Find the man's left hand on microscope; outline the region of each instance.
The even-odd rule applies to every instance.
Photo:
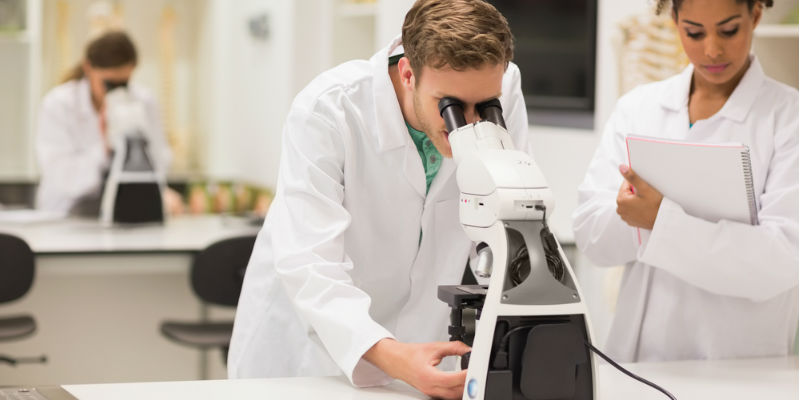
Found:
[[[449,356],[460,356],[470,351],[470,347],[460,341],[446,342],[418,343],[405,343],[384,337],[364,354],[364,358],[382,370],[391,377],[402,380],[429,396],[446,399],[460,399],[463,393],[467,370],[455,372],[443,372],[436,368],[443,358]]]

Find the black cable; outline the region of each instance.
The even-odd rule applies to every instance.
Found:
[[[504,350],[507,345],[508,340],[512,334],[522,330],[529,329],[530,329],[536,326],[537,325],[522,325],[514,328],[505,333],[501,340],[499,348]]]
[[[651,387],[661,392],[673,400],[677,400],[671,393],[652,382],[645,379],[629,371],[614,361],[603,353],[589,342],[585,342],[586,346],[594,352],[599,356],[623,373],[630,377]]]
[[[536,325],[522,325],[514,328],[505,333],[502,338],[497,349],[499,350],[495,354],[495,358],[493,364],[494,369],[499,370],[504,370],[508,368],[508,351],[505,349],[508,345],[508,341],[512,334],[516,333],[523,330],[528,330],[534,327]]]
[[[511,281],[513,286],[517,286],[523,282],[526,279],[530,272],[530,263],[527,248],[523,246],[519,248],[516,254],[509,264],[509,278]]]
[[[557,251],[557,245],[554,237],[547,225],[546,218],[546,207],[541,204],[536,204],[535,209],[543,212],[542,221],[544,226],[540,232],[545,252],[545,257],[550,271],[557,280],[561,281],[564,276],[564,268],[563,261]],[[587,347],[613,366],[628,376],[661,392],[672,400],[677,400],[673,395],[666,390],[652,382],[645,379],[629,371],[614,361],[588,342],[584,342]],[[498,347],[498,351],[495,355],[494,365],[495,369],[503,369],[507,368],[508,362],[508,356],[506,348],[511,335],[520,331],[533,328],[536,325],[523,325],[514,328],[505,333],[502,338]],[[511,275],[512,283],[516,278],[521,284],[520,268],[527,257],[527,249],[523,247],[524,253],[520,250],[511,262]]]
[[[545,252],[545,259],[549,270],[555,279],[563,283],[565,275],[565,268],[564,263],[558,251],[558,247],[554,236],[549,229],[546,218],[546,207],[542,204],[536,204],[535,209],[543,212],[542,221],[543,229],[539,232]]]
[[[500,341],[493,365],[495,369],[504,369],[508,368],[508,353],[506,349],[508,341],[513,334],[523,330],[529,330],[537,325],[522,325],[514,328],[505,333]],[[614,361],[609,357],[603,353],[589,342],[584,342],[587,347],[613,366],[628,376],[661,392],[672,400],[677,400],[671,393],[656,384],[637,375],[629,371]]]

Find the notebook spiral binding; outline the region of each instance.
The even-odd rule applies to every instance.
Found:
[[[752,172],[751,161],[749,151],[749,147],[745,146],[741,154],[743,170],[746,189],[750,211],[750,221],[752,225],[758,225],[758,218]]]

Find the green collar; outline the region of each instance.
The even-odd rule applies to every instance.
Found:
[[[418,131],[406,122],[406,125],[410,135],[417,149],[421,159],[425,173],[426,179],[426,194],[429,190],[432,182],[439,170],[442,162],[442,157],[431,141],[424,132]]]
[[[402,53],[392,56],[390,56],[388,60],[388,64],[389,66],[394,65],[396,65],[399,61],[404,55],[404,53]]]

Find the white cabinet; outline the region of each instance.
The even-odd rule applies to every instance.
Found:
[[[318,54],[314,67],[305,66],[309,71],[307,80],[322,71],[344,62],[355,59],[367,59],[401,32],[402,24],[406,13],[413,3],[413,0],[295,0],[295,8],[295,38],[298,51]],[[302,78],[296,89],[302,88]]]
[[[35,177],[31,130],[35,122],[35,110],[38,102],[40,61],[41,52],[40,27],[41,23],[40,10],[41,4],[39,0],[20,0],[16,2],[10,0],[6,6],[16,8],[14,21],[0,21],[0,181],[28,181]]]
[[[777,80],[792,86],[798,89],[798,61],[800,56],[798,52],[798,24],[778,24],[762,23],[756,29],[753,44],[753,50],[758,57],[767,75]]]
[[[332,64],[336,65],[354,59],[362,59],[369,58],[380,45],[377,42],[375,35],[376,18],[378,7],[378,2],[353,2],[336,0],[332,26]]]
[[[774,2],[773,6],[765,10],[759,24],[756,28],[752,46],[754,52],[758,57],[767,75],[779,81],[798,88],[798,24],[797,20],[798,2],[789,0],[780,0]]]

